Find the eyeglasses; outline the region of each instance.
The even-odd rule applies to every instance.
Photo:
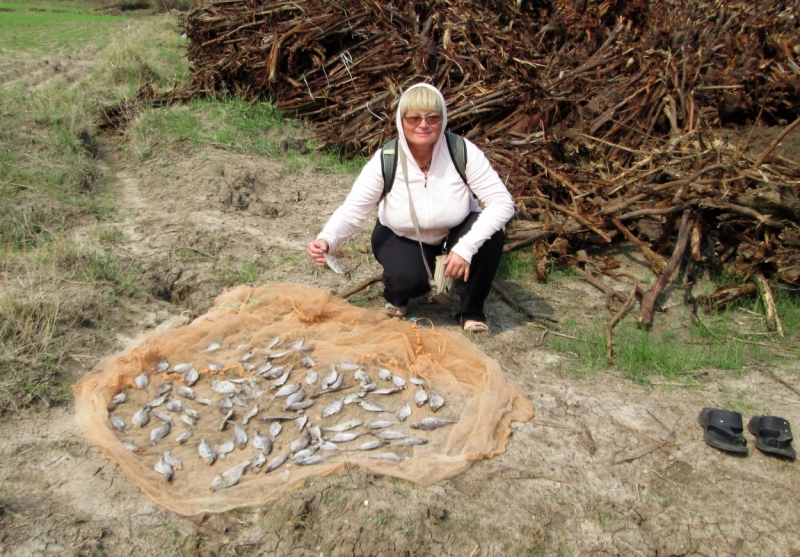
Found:
[[[423,120],[427,122],[431,126],[439,125],[442,121],[442,116],[438,115],[430,115],[425,117],[417,116],[404,116],[403,118],[410,126],[416,127],[420,125]]]

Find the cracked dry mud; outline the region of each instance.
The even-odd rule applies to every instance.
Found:
[[[797,372],[789,365],[775,369],[748,368],[740,377],[708,369],[696,387],[642,386],[612,370],[580,378],[569,372],[570,358],[538,347],[542,330],[524,323],[493,294],[487,304],[492,335],[473,338],[522,387],[535,405],[535,416],[529,423],[515,424],[505,453],[428,488],[389,478],[373,477],[357,469],[307,482],[267,506],[185,518],[155,505],[78,433],[71,404],[47,409],[28,408],[0,420],[0,554],[17,556],[40,555],[360,556],[619,555],[789,556],[800,550],[800,465],[764,456],[752,446],[748,458],[732,458],[705,445],[695,417],[703,406],[723,407],[733,399],[754,413],[783,415],[800,430],[800,397],[774,380]],[[310,264],[303,249],[347,193],[354,176],[332,176],[310,169],[292,170],[281,162],[208,148],[171,154],[131,169],[111,157],[100,161],[100,168],[114,180],[118,202],[115,217],[100,226],[120,231],[119,255],[134,261],[141,277],[161,299],[127,299],[125,324],[113,329],[113,352],[169,316],[186,311],[203,314],[220,289],[214,278],[227,261],[260,261],[258,280],[302,283],[340,291],[380,271],[368,254],[368,230],[363,231],[344,248],[340,258],[354,270],[351,281]],[[555,283],[527,288],[541,310],[584,319],[605,315],[605,298],[585,283],[566,278]],[[447,308],[417,303],[409,314],[431,319],[436,326],[458,332]],[[674,292],[657,319],[685,319]],[[380,290],[374,287],[359,298],[361,304],[380,306]],[[640,263],[621,252],[614,253],[629,270],[644,272]],[[86,362],[85,372],[106,353],[95,353]],[[92,230],[78,229],[76,239]]]

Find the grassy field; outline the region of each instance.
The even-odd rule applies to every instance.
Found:
[[[58,401],[67,397],[69,383],[107,349],[117,329],[125,325],[132,299],[149,300],[155,295],[140,280],[137,261],[120,248],[120,235],[97,225],[117,220],[122,209],[115,184],[99,170],[96,156],[100,150],[112,152],[131,168],[164,159],[178,151],[213,147],[236,153],[279,158],[289,171],[355,172],[364,161],[340,162],[335,154],[313,152],[308,156],[281,152],[279,140],[287,135],[306,138],[313,151],[312,132],[301,123],[284,118],[269,102],[204,99],[166,109],[146,110],[136,114],[123,134],[98,137],[96,120],[100,107],[129,98],[145,83],[163,91],[186,83],[191,74],[178,22],[170,15],[121,15],[84,2],[0,3],[0,267],[4,283],[0,303],[0,408],[37,401]],[[615,367],[643,383],[655,376],[691,386],[695,369],[716,368],[738,373],[753,363],[767,363],[795,353],[800,330],[800,305],[796,295],[779,290],[779,307],[787,334],[785,340],[766,333],[759,319],[755,330],[735,325],[742,315],[764,314],[758,299],[748,300],[720,315],[701,315],[701,320],[683,319],[647,334],[635,328],[633,312],[614,330]],[[569,370],[577,374],[607,370],[604,326],[607,318],[566,315],[558,329],[564,336],[548,336],[544,345],[570,358]],[[517,252],[503,258],[500,276],[531,290],[548,289],[557,297],[558,285],[578,280],[568,269],[555,269],[545,286],[532,282],[536,262],[531,253]],[[254,257],[240,260],[225,259],[215,262],[215,282],[221,286],[260,282],[269,265]]]

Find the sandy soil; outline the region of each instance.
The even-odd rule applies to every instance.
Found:
[[[490,555],[787,556],[800,553],[800,487],[797,464],[771,458],[755,450],[750,436],[751,455],[737,459],[706,446],[695,417],[703,406],[725,407],[733,402],[753,415],[765,413],[783,416],[800,429],[800,396],[774,379],[779,376],[795,383],[796,368],[749,369],[738,377],[715,370],[699,370],[697,387],[685,388],[667,384],[644,387],[612,371],[580,377],[571,372],[570,357],[540,348],[542,329],[525,323],[494,295],[487,305],[492,335],[472,339],[522,386],[536,407],[533,421],[515,425],[505,454],[475,464],[467,472],[427,488],[350,469],[341,474],[308,482],[272,504],[215,515],[181,517],[152,503],[77,431],[71,406],[25,409],[0,421],[0,555],[315,556],[486,556]],[[227,262],[258,261],[258,280],[302,283],[340,291],[380,271],[367,252],[368,231],[363,231],[342,250],[342,259],[354,270],[351,282],[312,265],[302,250],[348,191],[353,176],[331,176],[312,170],[292,171],[279,161],[240,155],[211,148],[168,155],[132,169],[106,154],[99,166],[116,183],[119,210],[104,226],[122,233],[117,255],[135,260],[142,279],[160,299],[130,299],[124,302],[125,318],[115,322],[111,353],[173,314],[203,314],[220,290],[217,277]],[[604,296],[582,281],[566,279],[548,285],[519,285],[536,310],[585,319],[606,315]],[[458,332],[449,315],[453,309],[419,303],[411,307],[411,315],[430,318],[436,326]],[[657,321],[686,318],[673,296]],[[359,304],[380,305],[380,289],[375,286],[357,298]],[[645,274],[644,266],[625,253],[614,253],[627,268]],[[77,229],[76,242],[93,228]]]

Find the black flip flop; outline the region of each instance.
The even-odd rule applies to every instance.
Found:
[[[747,442],[743,435],[743,421],[740,413],[722,409],[708,408],[703,408],[698,417],[698,421],[704,430],[704,440],[708,445],[730,453],[748,455]]]
[[[789,422],[782,418],[774,416],[753,416],[748,423],[748,431],[756,437],[756,447],[760,450],[765,453],[777,455],[792,460],[796,460],[796,451],[791,445],[792,439],[792,435]]]

